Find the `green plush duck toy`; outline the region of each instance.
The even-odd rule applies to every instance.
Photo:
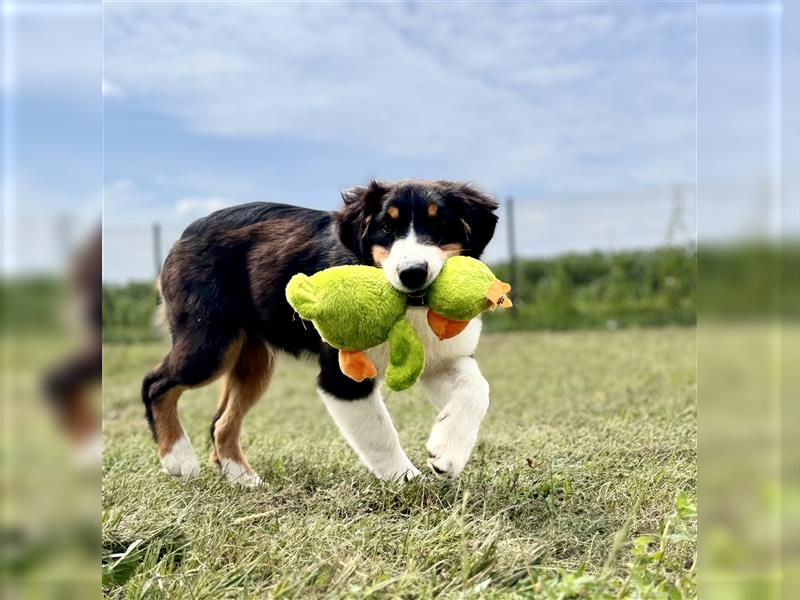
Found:
[[[387,385],[396,392],[411,387],[421,373],[424,365],[424,352],[422,344],[413,328],[406,319],[406,296],[391,285],[380,268],[360,265],[349,265],[332,267],[309,276],[302,274],[295,275],[287,285],[286,296],[289,303],[303,319],[312,321],[323,340],[339,351],[339,364],[343,373],[357,382],[377,375],[376,368],[363,351],[387,341],[389,348],[389,362],[386,374]]]
[[[511,288],[509,284],[500,281],[485,264],[473,258],[465,256],[453,256],[446,261],[440,273],[427,290],[427,302],[429,309],[427,316],[428,324],[440,340],[448,339],[460,333],[468,325],[469,321],[487,309],[509,308],[513,305],[507,295]]]

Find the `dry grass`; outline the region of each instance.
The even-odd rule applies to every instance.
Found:
[[[480,345],[479,362],[492,386],[492,403],[478,446],[463,477],[455,483],[425,478],[407,484],[381,483],[366,474],[336,431],[316,395],[314,365],[282,357],[271,388],[246,421],[242,446],[266,484],[256,492],[231,489],[209,465],[199,479],[185,485],[161,473],[138,395],[142,375],[164,354],[165,344],[106,345],[103,510],[105,594],[115,598],[162,597],[278,597],[451,596],[482,597],[611,598],[616,597],[678,598],[694,596],[696,448],[695,345],[693,328],[599,332],[486,334]],[[402,394],[387,394],[387,402],[411,461],[424,466],[424,443],[436,412],[416,389]],[[182,419],[200,457],[209,453],[208,425],[214,412],[217,385],[187,394],[181,405]]]

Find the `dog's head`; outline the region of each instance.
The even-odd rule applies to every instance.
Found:
[[[443,181],[414,181],[384,182],[373,181],[366,187],[351,188],[342,192],[345,205],[339,216],[339,231],[342,242],[354,252],[364,264],[372,264],[382,267],[391,285],[404,292],[414,292],[424,289],[437,277],[445,261],[449,256],[461,254],[479,258],[494,233],[497,217],[494,213],[498,205],[492,197],[475,189],[468,184]]]

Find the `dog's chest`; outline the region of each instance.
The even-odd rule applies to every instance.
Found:
[[[460,357],[473,355],[478,345],[482,324],[480,318],[473,319],[463,332],[452,338],[445,340],[439,340],[427,323],[427,307],[408,307],[406,317],[417,333],[423,345],[425,353],[425,369],[430,370],[441,364]],[[388,345],[385,343],[365,351],[375,366],[382,378],[388,362]]]

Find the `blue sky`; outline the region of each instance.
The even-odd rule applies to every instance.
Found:
[[[52,200],[52,207],[97,206],[96,180],[75,181],[81,163],[97,159],[96,126],[89,123],[99,101],[98,68],[102,66],[105,113],[105,278],[114,281],[152,278],[151,224],[161,222],[167,248],[190,221],[220,206],[256,200],[288,202],[333,210],[339,203],[338,189],[376,178],[431,177],[469,180],[503,199],[512,194],[517,201],[519,251],[527,256],[547,256],[567,251],[652,246],[663,242],[675,184],[685,193],[684,240],[694,237],[696,79],[695,6],[690,2],[398,3],[394,4],[298,3],[105,3],[104,66],[85,56],[98,43],[97,14],[83,4],[67,20],[80,41],[59,45],[58,27],[38,17],[38,38],[18,19],[14,63],[21,66],[15,87],[4,78],[4,96],[15,89],[15,114],[28,116],[17,128],[17,189]],[[738,33],[714,59],[716,67],[728,56],[736,56],[742,79],[764,65],[759,54],[767,32],[760,21],[742,20]],[[758,87],[749,96],[743,86],[727,99],[719,97],[720,135],[732,149],[747,139],[722,130],[722,116],[752,114],[752,103],[764,103]],[[505,259],[505,232],[501,226],[486,259]],[[40,168],[49,152],[60,166],[44,177]],[[40,150],[21,151],[25,139]],[[36,144],[55,131],[59,140]],[[23,213],[25,202],[16,202],[15,213]],[[51,42],[42,50],[43,35]]]
[[[673,184],[684,185],[691,222],[695,160],[695,12],[693,4],[472,3],[324,4],[283,3],[222,5],[108,4],[105,11],[105,217],[108,279],[149,276],[153,259],[145,255],[151,221],[161,221],[168,244],[188,222],[214,208],[254,200],[280,201],[333,210],[339,203],[338,189],[378,178],[430,177],[468,180],[502,198],[512,194],[519,202],[519,247],[524,255],[547,255],[571,250],[655,245],[663,241]],[[490,261],[506,256],[502,230],[486,255]],[[137,253],[129,245],[142,237]]]
[[[2,106],[3,160],[2,261],[4,274],[52,272],[62,267],[75,244],[100,223],[102,194],[102,97],[99,83],[102,67],[102,33],[98,25],[101,13],[97,3],[37,3],[15,4],[5,1],[2,6]]]

